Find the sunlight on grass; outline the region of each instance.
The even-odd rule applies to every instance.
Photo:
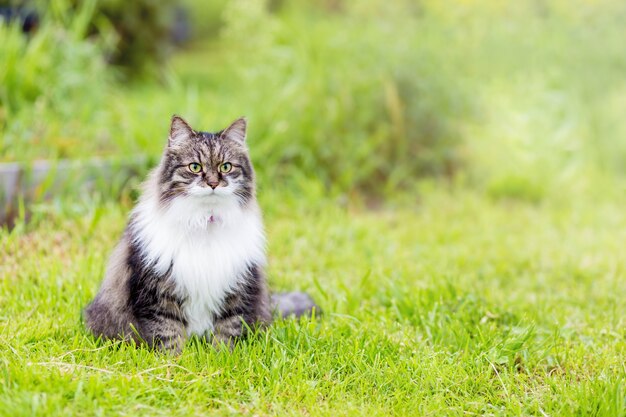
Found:
[[[84,193],[82,172],[66,171],[70,178],[53,198],[43,198],[56,177],[50,176],[35,191],[34,202],[18,202],[16,226],[0,228],[0,416],[98,415],[161,416],[218,415],[564,415],[626,416],[626,288],[624,284],[626,228],[626,76],[626,9],[624,1],[551,0],[530,2],[398,0],[288,2],[279,0],[184,1],[198,30],[192,42],[179,50],[157,78],[123,79],[105,63],[106,42],[85,32],[92,11],[87,7],[73,17],[68,0],[51,0],[58,13],[27,39],[16,25],[0,24],[0,161],[31,162],[42,158],[80,160],[96,157],[139,161],[140,176],[156,162],[165,144],[170,116],[176,112],[204,130],[217,130],[238,116],[248,115],[250,126],[248,142],[258,176],[258,192],[267,227],[272,290],[309,292],[325,313],[308,321],[279,320],[268,330],[236,345],[233,351],[217,350],[198,339],[191,339],[180,356],[172,357],[127,344],[95,340],[82,326],[81,312],[98,288],[108,255],[123,230],[141,178],[129,179],[115,163]]]
[[[312,204],[269,191],[262,195],[262,206],[266,206],[270,252],[270,279],[274,290],[299,289],[311,292],[326,313],[313,321],[279,321],[267,332],[237,346],[233,353],[218,351],[200,341],[191,341],[181,356],[173,358],[130,346],[96,342],[80,325],[81,310],[95,292],[107,255],[124,224],[126,208],[117,205],[87,206],[61,216],[51,212],[33,225],[2,233],[2,280],[3,330],[0,336],[4,377],[0,396],[6,415],[51,415],[82,409],[94,412],[163,415],[187,415],[202,411],[222,415],[244,412],[278,415],[353,415],[368,412],[399,415],[460,412],[521,414],[583,414],[620,415],[625,393],[623,359],[626,349],[623,314],[626,295],[620,277],[625,266],[620,243],[626,238],[624,218],[617,203],[606,201],[591,205],[533,207],[526,204],[492,203],[462,191],[430,193],[419,206],[370,212],[322,201]]]

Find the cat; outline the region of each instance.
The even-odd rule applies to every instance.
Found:
[[[130,216],[122,237],[111,255],[100,290],[84,311],[85,325],[94,335],[109,339],[135,340],[164,351],[180,353],[188,337],[195,335],[206,338],[216,344],[231,344],[257,328],[265,328],[271,323],[274,307],[282,316],[312,314],[319,309],[307,294],[297,292],[270,296],[264,270],[266,263],[265,238],[261,212],[256,199],[255,176],[246,143],[247,122],[245,118],[237,119],[225,129],[216,133],[196,131],[180,116],[172,116],[168,140],[160,164],[151,172],[142,187],[142,193]]]

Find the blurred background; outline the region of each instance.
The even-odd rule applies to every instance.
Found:
[[[419,191],[434,186],[469,187],[490,198],[522,200],[537,203],[549,198],[565,199],[623,194],[626,159],[626,2],[619,0],[533,0],[510,2],[491,0],[438,1],[258,0],[134,0],[95,0],[5,1],[0,2],[0,162],[4,163],[3,192],[6,210],[8,198],[41,197],[61,178],[60,161],[33,176],[40,161],[120,160],[140,177],[158,159],[166,140],[170,116],[176,112],[200,130],[217,130],[243,114],[250,119],[249,137],[261,189],[274,187],[370,204],[394,198],[415,199]],[[113,168],[102,183],[124,190],[128,178]],[[78,174],[67,174],[63,181],[75,181]]]

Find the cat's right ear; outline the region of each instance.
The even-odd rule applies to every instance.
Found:
[[[171,121],[170,131],[168,141],[168,146],[174,146],[183,142],[189,139],[194,135],[194,131],[186,121],[182,118],[174,114]]]

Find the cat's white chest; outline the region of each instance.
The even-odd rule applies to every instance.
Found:
[[[256,233],[252,225],[244,223],[230,227],[223,227],[216,225],[208,230],[200,236],[187,235],[174,255],[172,265],[172,277],[181,296],[186,299],[184,306],[184,312],[188,322],[188,334],[203,334],[213,328],[213,316],[219,313],[222,305],[227,294],[235,289],[250,266],[261,261],[259,251]]]
[[[263,228],[260,216],[256,213],[242,212],[224,221],[211,222],[208,214],[206,223],[196,221],[191,225],[166,218],[144,224],[143,241],[157,272],[166,273],[171,266],[171,276],[179,296],[184,299],[183,312],[187,321],[187,334],[204,335],[213,329],[215,315],[219,314],[226,296],[237,288],[249,267],[253,265],[263,265],[265,261]]]

